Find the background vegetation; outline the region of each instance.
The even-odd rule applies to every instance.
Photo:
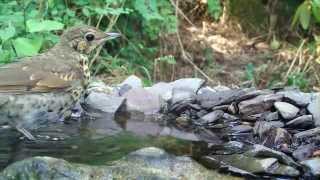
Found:
[[[209,73],[214,68],[219,69],[218,58],[214,48],[208,45],[204,46],[195,44],[194,48],[190,47],[190,37],[183,32],[188,27],[204,27],[205,23],[214,23],[218,30],[228,27],[239,27],[246,37],[250,40],[254,39],[254,45],[258,44],[255,38],[259,36],[259,42],[263,41],[268,47],[268,53],[273,61],[275,56],[288,49],[295,54],[285,60],[286,66],[279,66],[283,63],[278,63],[276,70],[270,74],[265,75],[266,62],[260,63],[259,67],[249,61],[243,70],[244,74],[243,80],[249,80],[254,85],[272,86],[278,82],[282,82],[288,85],[294,85],[305,89],[318,88],[319,80],[316,67],[320,62],[319,53],[320,53],[318,31],[320,19],[320,0],[293,0],[289,1],[267,0],[163,0],[159,1],[155,0],[1,0],[0,5],[0,64],[9,63],[21,57],[35,55],[42,52],[51,47],[59,41],[59,36],[64,29],[79,24],[89,24],[107,31],[117,31],[123,34],[123,38],[109,43],[99,50],[100,56],[92,56],[92,72],[103,77],[117,77],[123,75],[136,74],[144,78],[146,85],[158,80],[169,80],[179,77],[178,70],[185,66],[191,67],[190,76],[201,76],[209,80],[213,75]],[[198,56],[205,60],[205,64],[197,62]],[[164,74],[168,74],[168,78],[159,78]],[[267,83],[262,79],[268,77]]]

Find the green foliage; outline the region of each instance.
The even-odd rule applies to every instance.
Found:
[[[297,25],[299,23],[304,30],[308,30],[313,19],[316,23],[320,23],[320,0],[305,0],[297,9],[293,18],[292,25],[293,26]]]
[[[290,75],[289,75],[287,83],[289,86],[293,86],[298,87],[301,89],[304,89],[308,87],[309,83],[309,82],[307,78],[304,73],[294,73]]]
[[[111,42],[102,50],[102,58],[92,65],[95,73],[108,72],[118,68],[123,69],[128,73],[134,73],[139,72],[151,80],[150,73],[152,69],[152,60],[156,58],[158,51],[158,41],[161,35],[176,32],[177,19],[169,0],[160,1],[154,0],[69,0],[50,0],[46,1],[42,0],[1,0],[0,5],[0,63],[7,63],[18,57],[29,56],[35,55],[51,47],[55,44],[59,42],[59,36],[63,29],[79,24],[89,24],[94,26],[98,25],[102,30],[111,30],[112,27],[117,31],[121,31],[125,38],[124,39]]]
[[[220,0],[209,0],[207,1],[208,5],[208,12],[210,15],[211,16],[216,20],[218,20],[222,12],[222,7],[220,3]]]
[[[251,63],[249,63],[246,67],[246,79],[251,81],[254,82],[255,80],[255,68],[253,64]]]

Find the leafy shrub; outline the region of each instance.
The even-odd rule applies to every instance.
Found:
[[[174,10],[169,1],[169,0],[160,1],[154,0],[58,0],[26,0],[22,1],[2,0],[0,4],[0,63],[7,63],[18,57],[30,56],[35,55],[51,47],[59,41],[59,36],[62,30],[71,26],[78,24],[86,24],[97,25],[104,30],[112,30],[121,31],[125,38],[107,45],[102,51],[102,57],[99,62],[94,64],[93,68],[96,73],[110,71],[115,68],[125,68],[130,74],[139,71],[145,73],[153,69],[151,63],[158,53],[158,44],[159,37],[163,34],[175,32],[177,20],[174,14]]]

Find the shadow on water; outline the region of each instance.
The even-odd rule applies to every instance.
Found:
[[[0,129],[0,169],[4,168],[10,163],[30,157],[37,156],[49,156],[64,159],[71,162],[91,164],[92,165],[100,165],[107,164],[111,161],[116,160],[135,150],[145,147],[152,146],[162,148],[171,153],[178,155],[191,155],[195,152],[194,145],[192,141],[183,140],[167,136],[160,136],[160,133],[164,128],[157,123],[143,120],[128,120],[127,116],[122,114],[116,117],[105,115],[104,118],[92,119],[83,118],[77,121],[70,121],[66,123],[58,122],[39,129],[32,133],[37,137],[37,141],[29,141],[21,137],[21,135],[10,128],[4,128]]]

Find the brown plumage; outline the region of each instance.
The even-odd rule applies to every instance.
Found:
[[[87,84],[90,77],[90,73],[88,69],[88,62],[87,55],[98,46],[102,45],[106,41],[119,36],[117,33],[105,33],[93,27],[87,26],[79,26],[67,30],[61,37],[60,42],[48,51],[38,55],[21,59],[17,62],[0,67],[0,123],[6,122],[15,127],[26,136],[30,139],[35,139],[26,129],[36,128],[38,122],[42,121],[55,119],[67,112],[79,98]]]

